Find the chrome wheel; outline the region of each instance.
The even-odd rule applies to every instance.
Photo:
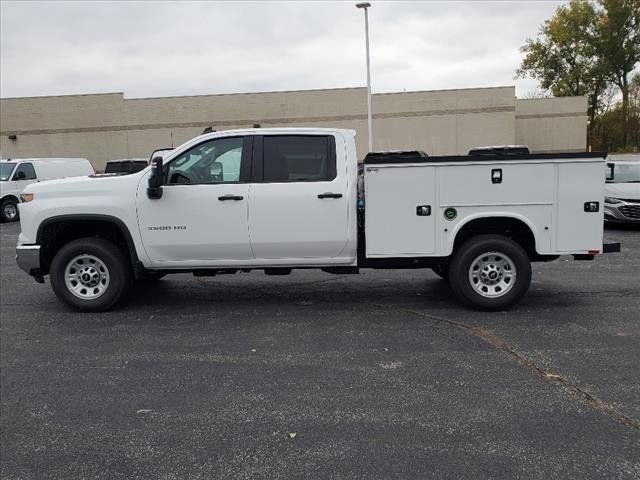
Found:
[[[515,264],[509,256],[499,252],[488,252],[480,255],[471,263],[468,276],[470,283],[475,291],[483,297],[494,298],[501,297],[510,291],[514,286],[516,279],[516,271]]]
[[[17,205],[13,203],[6,203],[3,207],[3,213],[6,219],[12,220],[16,217],[18,212],[17,207]]]
[[[76,297],[85,300],[90,300],[98,298],[107,290],[110,280],[109,272],[104,262],[95,256],[87,254],[83,254],[75,257],[68,262],[64,272],[65,284],[68,290]]]

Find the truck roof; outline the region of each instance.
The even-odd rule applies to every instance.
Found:
[[[350,136],[356,136],[356,131],[352,129],[330,128],[302,127],[271,127],[269,128],[251,128],[227,130],[220,130],[200,135],[200,137],[209,137],[214,138],[218,136],[225,136],[231,133],[246,134],[250,133],[259,135],[264,134],[320,134],[341,133]]]

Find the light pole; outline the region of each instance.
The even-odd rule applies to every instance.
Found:
[[[356,7],[364,10],[365,24],[366,50],[367,85],[367,98],[368,110],[367,114],[368,126],[368,152],[373,151],[372,122],[372,113],[371,92],[370,69],[369,37],[368,13],[368,9],[372,5],[366,1],[362,3],[357,3]]]

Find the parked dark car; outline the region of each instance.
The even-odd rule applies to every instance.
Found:
[[[145,159],[121,159],[115,160],[108,161],[105,167],[104,174],[130,174],[138,172],[142,170],[148,166],[149,162]]]

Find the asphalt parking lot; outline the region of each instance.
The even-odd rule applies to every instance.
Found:
[[[1,245],[1,475],[3,479],[57,478],[451,478],[640,479],[640,230],[606,230],[606,241],[622,241],[623,253],[605,255],[592,262],[560,261],[535,265],[532,288],[523,302],[509,313],[477,313],[459,307],[445,282],[429,271],[368,271],[358,276],[336,276],[310,270],[284,277],[268,277],[259,272],[209,278],[175,275],[148,287],[136,287],[127,303],[112,313],[82,314],[70,311],[56,300],[48,285],[38,285],[15,266],[14,249],[19,225],[0,225]]]

